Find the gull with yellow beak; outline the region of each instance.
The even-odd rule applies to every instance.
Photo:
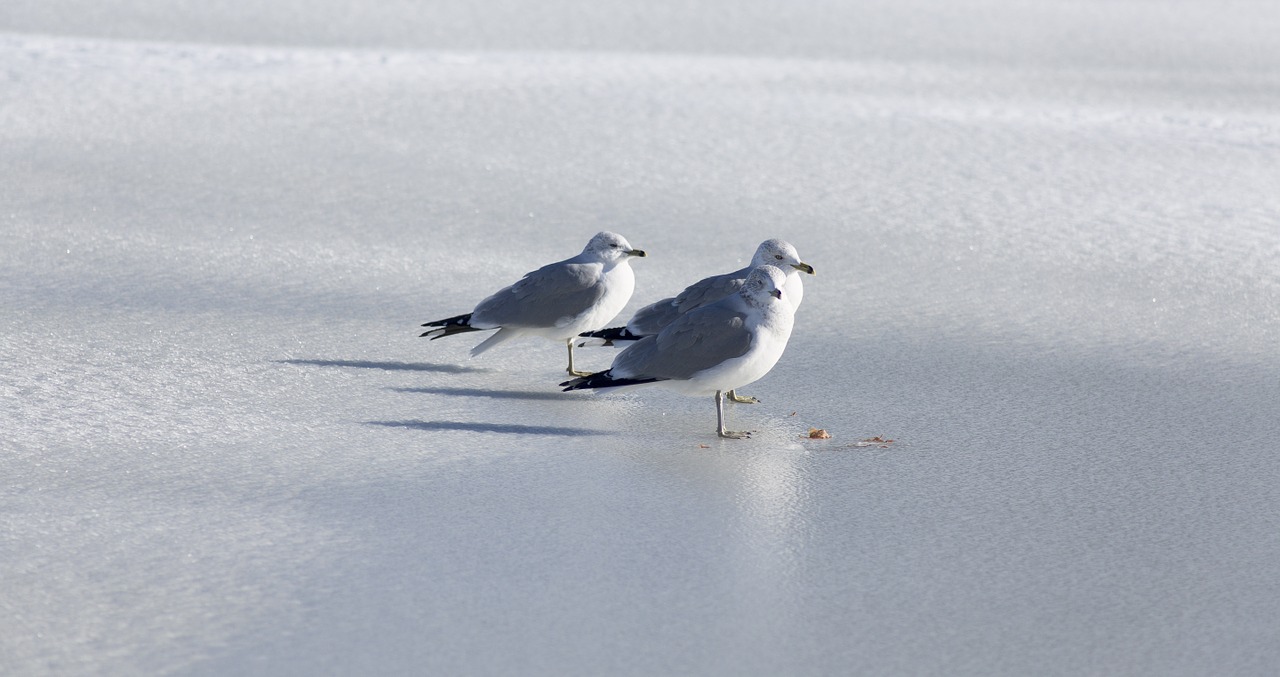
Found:
[[[461,333],[495,329],[499,330],[471,350],[473,357],[511,339],[524,336],[537,336],[564,342],[568,348],[568,373],[581,377],[589,373],[575,370],[573,359],[574,340],[580,333],[604,327],[623,309],[634,291],[634,275],[629,265],[630,257],[644,257],[646,252],[634,248],[620,235],[605,230],[594,236],[578,256],[547,265],[526,274],[522,279],[481,301],[472,312],[422,324],[430,329],[420,335],[432,340]]]
[[[800,271],[813,276],[815,269],[801,260],[795,247],[786,241],[777,238],[766,240],[759,245],[749,265],[739,270],[702,279],[689,286],[676,296],[658,301],[638,310],[625,326],[609,328],[583,333],[583,337],[597,340],[579,342],[578,346],[599,345],[612,345],[618,342],[635,341],[647,336],[656,334],[682,315],[731,295],[741,289],[751,271],[762,265],[775,266],[785,273],[784,297],[794,310],[798,308],[803,298],[804,289]],[[727,396],[731,401],[741,403],[758,403],[758,399],[748,396],[740,396],[731,389]]]
[[[595,389],[656,384],[693,396],[714,395],[717,414],[717,435],[723,438],[741,439],[752,433],[726,430],[722,396],[724,392],[754,382],[769,372],[781,357],[791,334],[795,309],[786,299],[786,275],[777,267],[765,265],[752,270],[737,293],[679,316],[659,332],[634,342],[616,356],[610,369],[561,383],[565,390]]]

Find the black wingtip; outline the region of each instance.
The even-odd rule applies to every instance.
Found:
[[[651,383],[664,379],[652,378],[643,379],[627,378],[614,378],[610,369],[566,381],[559,384],[565,392],[583,389],[596,389]]]
[[[428,337],[433,340],[456,334],[481,330],[470,325],[472,313],[465,314],[422,324],[423,327],[431,327],[433,328],[420,334],[419,337]]]
[[[611,345],[611,341],[625,341],[638,340],[644,337],[632,333],[627,327],[623,326],[619,327],[608,328],[590,332],[584,332],[578,335],[585,338],[597,338],[606,340],[605,345]]]
[[[472,313],[468,313],[452,317],[424,323],[419,326],[426,327],[440,327],[463,326],[469,326],[472,315]]]
[[[595,383],[603,383],[608,381],[610,376],[608,369],[604,371],[593,373],[586,376],[580,376],[557,384],[563,388],[562,392],[566,392],[574,390],[592,388],[596,387]]]
[[[593,373],[586,376],[579,376],[565,381],[558,384],[565,391],[588,387],[584,385],[590,380],[594,378],[607,375],[607,371]]]

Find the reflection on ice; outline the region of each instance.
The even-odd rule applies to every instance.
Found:
[[[406,428],[424,431],[461,431],[482,433],[486,432],[522,435],[546,435],[576,437],[615,434],[608,431],[566,427],[495,423],[444,421],[405,420],[403,421],[369,421],[369,425],[397,428]]]

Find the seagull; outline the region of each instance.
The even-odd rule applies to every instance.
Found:
[[[723,392],[754,382],[769,372],[781,356],[791,333],[795,308],[786,299],[786,275],[777,267],[766,265],[753,269],[738,292],[680,316],[656,334],[643,337],[619,353],[608,370],[569,380],[560,384],[564,391],[656,384],[693,396],[714,395],[717,415],[717,433],[720,438],[739,439],[749,437],[751,433],[726,430],[723,408]]]
[[[682,315],[733,294],[741,288],[749,273],[760,265],[773,265],[786,272],[785,298],[795,310],[803,299],[803,283],[799,272],[815,275],[814,268],[801,260],[795,247],[782,239],[767,239],[760,244],[747,267],[728,273],[705,278],[689,286],[675,297],[663,299],[638,310],[625,326],[583,333],[583,337],[603,340],[595,342],[580,342],[578,346],[595,345],[611,345],[619,341],[635,341],[649,335],[654,335]],[[739,403],[759,403],[758,399],[748,396],[740,396],[731,389],[727,395],[731,401]]]
[[[573,369],[573,340],[582,332],[602,328],[621,311],[631,297],[634,287],[634,275],[629,264],[630,257],[644,257],[646,252],[634,248],[620,234],[604,231],[595,235],[578,256],[544,266],[525,275],[522,279],[484,299],[469,313],[426,323],[421,326],[433,328],[419,335],[433,340],[466,332],[495,329],[499,330],[471,350],[472,358],[510,339],[525,336],[538,336],[565,342],[568,348],[568,372],[577,377],[590,373]]]

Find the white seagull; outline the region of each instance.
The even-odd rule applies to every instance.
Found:
[[[581,377],[589,373],[575,370],[573,362],[573,339],[583,332],[604,327],[623,309],[634,291],[634,274],[629,265],[632,256],[644,257],[646,252],[632,247],[624,237],[606,230],[595,235],[578,256],[544,266],[525,275],[522,279],[481,301],[471,313],[425,323],[422,327],[433,327],[420,335],[433,339],[473,331],[495,329],[499,330],[471,350],[474,357],[510,339],[525,336],[538,336],[565,342],[568,348],[568,373]]]
[[[720,437],[736,439],[749,437],[750,433],[725,430],[722,393],[753,382],[768,373],[781,357],[791,333],[795,308],[786,299],[786,275],[777,267],[766,265],[752,270],[737,293],[681,315],[656,334],[641,338],[617,355],[610,369],[560,383],[565,391],[653,384],[666,386],[682,393],[695,396],[714,395],[717,414],[717,433]]]
[[[739,290],[752,270],[763,265],[772,265],[786,272],[785,299],[794,309],[799,307],[804,292],[802,279],[799,272],[815,275],[814,268],[801,260],[795,247],[786,241],[777,238],[764,241],[759,245],[748,266],[735,271],[702,279],[689,286],[676,296],[663,299],[642,308],[635,313],[625,326],[609,328],[583,333],[582,337],[600,339],[596,342],[580,342],[578,346],[597,345],[611,345],[620,341],[635,341],[647,336],[656,334],[682,315],[731,295]],[[742,403],[755,403],[760,401],[753,397],[738,395],[731,389],[727,394],[731,401]]]

